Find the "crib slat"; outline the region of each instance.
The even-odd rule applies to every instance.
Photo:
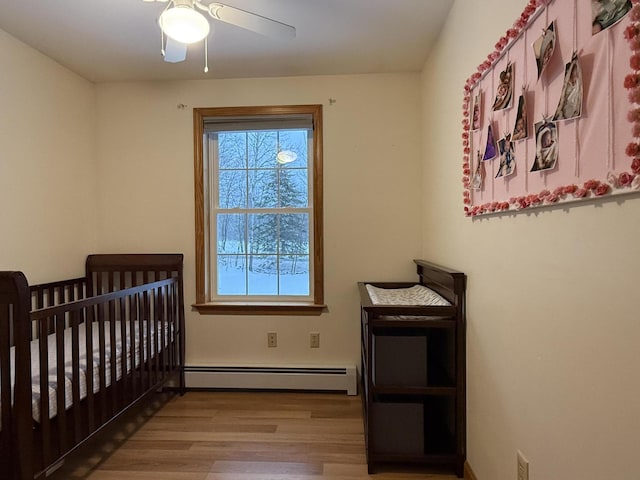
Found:
[[[166,373],[165,367],[164,342],[164,327],[166,324],[166,317],[164,311],[164,288],[158,288],[158,324],[156,332],[156,340],[155,345],[157,346],[156,355],[158,357],[159,371],[160,378],[164,377]]]
[[[65,320],[64,315],[55,315],[51,320],[51,324],[55,325],[56,349],[56,366],[57,376],[56,380],[57,384],[56,392],[57,410],[57,416],[56,416],[58,432],[58,441],[59,447],[62,452],[66,451],[68,442],[67,433],[66,400],[65,352],[65,344],[64,337],[65,333],[64,324]]]
[[[149,357],[145,342],[148,326],[148,296],[146,292],[142,295],[141,304],[141,312],[139,324],[139,343],[140,357],[141,383],[141,390],[146,390],[149,384],[149,373],[148,369],[149,361]]]
[[[121,344],[120,361],[122,372],[122,391],[123,389],[122,400],[123,404],[127,404],[130,400],[130,388],[131,390],[129,370],[127,364],[127,351],[128,353],[127,342],[128,342],[126,333],[127,327],[127,308],[129,301],[129,296],[122,298],[119,304],[120,310],[120,332]]]
[[[104,293],[103,287],[102,282],[103,284],[103,279],[102,272],[101,274],[100,272],[96,274],[96,283],[97,291],[93,292],[95,296],[96,295],[99,295],[103,293]]]
[[[86,405],[84,412],[79,408],[74,408],[75,419],[74,424],[75,429],[74,434],[77,442],[83,437],[83,423],[85,431],[92,432],[96,426],[91,412],[93,411],[93,355],[90,353],[93,352],[93,306],[81,309],[77,315],[73,314],[72,327],[73,346],[71,353],[71,360],[74,380],[72,387],[74,405],[80,405],[80,325],[84,325],[85,344],[82,346],[86,359],[86,369],[87,373],[85,376],[87,395],[85,399]],[[86,418],[81,417],[86,411]],[[85,317],[83,322],[81,317]]]
[[[139,350],[135,348],[136,338],[137,336],[135,328],[139,317],[138,312],[139,308],[138,295],[135,294],[130,297],[131,310],[129,320],[129,348],[131,359],[131,370],[132,392],[134,398],[138,397],[139,380],[138,357],[140,354]]]
[[[171,369],[175,368],[176,364],[176,350],[177,344],[175,344],[175,337],[178,331],[178,325],[176,311],[177,305],[176,284],[172,284],[171,289],[172,304],[170,319],[170,325],[171,329],[169,334],[170,336],[169,342],[174,342],[174,347],[169,349],[170,363],[170,367]]]
[[[111,400],[110,398],[111,407],[110,412],[115,412],[117,409],[117,391],[118,387],[116,383],[117,373],[116,369],[117,365],[115,360],[116,356],[115,347],[116,343],[115,330],[115,323],[116,319],[115,312],[115,300],[108,303],[109,336],[110,342],[110,351],[109,360],[111,368],[110,382],[111,388]],[[115,276],[115,272],[111,271],[108,274],[108,291],[113,292],[120,289],[119,276],[117,282]],[[105,372],[106,370],[106,363],[105,365]]]
[[[44,307],[44,289],[40,289],[42,290],[38,290],[36,297],[36,304],[35,308],[40,309]]]
[[[151,292],[151,301],[154,306],[152,318],[149,319],[150,327],[148,342],[150,346],[150,350],[153,356],[153,360],[152,365],[154,370],[152,382],[153,383],[157,382],[160,378],[159,353],[158,344],[160,335],[158,329],[159,301],[157,288]]]
[[[166,286],[161,289],[162,295],[162,311],[161,309],[162,317],[162,321],[160,329],[160,340],[161,356],[162,372],[163,376],[169,373],[167,338],[169,332],[169,328],[168,303],[168,292],[169,286]]]
[[[110,367],[111,412],[117,411],[118,402],[117,363],[117,352],[116,329],[115,304],[116,300],[109,302],[109,324],[110,346],[110,353],[109,357]]]
[[[164,368],[164,374],[169,375],[170,366],[169,361],[168,336],[170,333],[170,321],[169,298],[170,289],[168,285],[163,288],[163,313],[162,336],[161,340],[162,352],[162,361]]]
[[[96,327],[98,330],[99,352],[98,369],[98,387],[99,389],[98,394],[100,405],[98,410],[100,413],[99,423],[102,424],[106,418],[107,408],[107,399],[105,367],[106,351],[105,326],[105,311],[106,305],[102,304],[98,306],[98,321]]]
[[[48,332],[48,317],[37,323],[37,329],[39,352],[40,392],[40,421],[43,450],[43,458],[47,461],[52,458],[51,447],[51,431],[49,415],[50,410],[48,384],[48,373],[49,369],[48,354],[48,340],[47,336]]]

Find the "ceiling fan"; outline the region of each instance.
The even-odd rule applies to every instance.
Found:
[[[162,41],[162,47],[161,51],[165,61],[173,63],[185,61],[187,45],[204,40],[205,50],[205,72],[208,72],[207,59],[207,40],[210,30],[209,20],[200,11],[208,13],[211,18],[252,31],[265,36],[288,39],[296,37],[296,31],[294,27],[263,16],[221,3],[196,0],[142,0],[146,2],[156,2],[168,3],[158,20],[161,31]]]

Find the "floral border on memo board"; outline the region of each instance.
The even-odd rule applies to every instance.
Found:
[[[628,98],[632,108],[628,113],[627,118],[632,125],[632,140],[626,148],[625,154],[632,159],[628,170],[618,173],[610,172],[604,181],[593,179],[585,181],[582,185],[572,184],[557,187],[552,191],[546,189],[534,194],[512,197],[507,201],[495,201],[473,206],[471,204],[471,182],[470,107],[472,92],[477,83],[482,79],[485,72],[493,68],[511,42],[518,38],[523,30],[527,28],[534,15],[540,9],[545,8],[554,0],[530,0],[520,16],[495,45],[495,50],[478,66],[476,71],[467,79],[464,87],[462,131],[463,157],[463,199],[465,216],[472,217],[495,212],[516,211],[536,206],[553,204],[564,200],[603,196],[624,189],[640,190],[640,0],[631,0],[633,6],[629,14],[632,23],[624,30],[624,37],[629,42],[631,53],[629,64],[632,71],[624,78],[624,87],[629,91]]]

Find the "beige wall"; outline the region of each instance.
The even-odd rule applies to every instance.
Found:
[[[83,274],[85,254],[93,249],[95,237],[95,201],[93,195],[95,188],[94,137],[95,101],[93,85],[0,30],[0,214],[0,270],[23,270],[31,283],[54,280]]]
[[[420,158],[420,90],[419,75],[319,76],[315,77],[149,83],[105,84],[97,86],[99,190],[101,197],[99,212],[99,244],[101,251],[176,251],[185,253],[186,303],[194,303],[194,231],[192,107],[288,104],[324,104],[324,221],[325,243],[325,298],[330,313],[312,317],[203,316],[187,310],[187,358],[190,365],[324,365],[359,364],[359,314],[356,281],[363,280],[416,278],[412,260],[419,252],[421,243]],[[321,348],[310,350],[308,336],[311,331],[321,332]],[[278,332],[278,348],[266,348],[266,331]]]
[[[466,271],[468,280],[468,458],[479,480],[515,480],[517,448],[530,460],[530,479],[638,479],[637,455],[640,427],[640,324],[638,310],[638,273],[640,269],[640,197],[586,203],[569,209],[557,208],[471,221],[462,215],[461,155],[461,111],[463,83],[519,15],[527,2],[506,0],[457,0],[437,45],[423,71],[423,116],[422,135],[424,166],[423,203],[427,206],[423,219],[423,257]]]

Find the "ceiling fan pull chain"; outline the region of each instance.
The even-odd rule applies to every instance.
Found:
[[[208,37],[205,37],[204,42],[204,47],[205,63],[204,72],[207,73],[209,69],[208,68],[208,41],[207,43]]]
[[[164,33],[162,29],[160,29],[161,33],[161,54],[164,58],[165,56],[165,48],[164,43],[165,45],[164,38]]]

